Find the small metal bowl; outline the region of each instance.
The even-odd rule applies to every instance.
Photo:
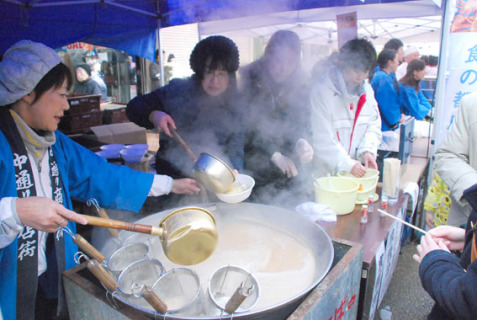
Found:
[[[208,190],[215,193],[223,193],[228,190],[235,180],[235,176],[232,170],[226,163],[219,159],[211,155],[206,153],[202,153],[197,160],[194,165],[193,169],[195,178]]]

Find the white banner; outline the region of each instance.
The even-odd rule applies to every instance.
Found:
[[[462,97],[472,92],[477,92],[477,0],[455,0],[454,12],[452,23],[448,31],[448,54],[445,91],[441,114],[442,114],[440,125],[441,130],[437,131],[439,136],[435,136],[436,142],[441,142],[454,119],[459,104]]]
[[[358,34],[357,29],[357,12],[349,12],[351,13],[341,14],[336,16],[337,26],[338,44],[338,48],[341,48],[344,44],[350,40],[357,38]]]

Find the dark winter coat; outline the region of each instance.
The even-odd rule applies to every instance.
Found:
[[[128,118],[138,125],[152,130],[154,126],[149,120],[149,116],[152,111],[157,110],[162,111],[170,115],[175,122],[179,134],[197,156],[204,152],[210,153],[224,161],[239,171],[243,169],[243,136],[242,132],[243,126],[240,113],[236,105],[237,100],[236,92],[232,89],[217,97],[211,97],[204,92],[198,80],[194,77],[186,79],[174,79],[167,85],[148,94],[136,97],[129,102],[126,110]],[[160,147],[156,156],[156,172],[166,174],[176,178],[190,176],[193,165],[192,161],[178,143],[165,134],[160,134]]]
[[[300,137],[311,143],[311,134],[309,122],[309,111],[308,80],[299,67],[285,82],[275,83],[271,78],[268,73],[263,59],[259,59],[240,70],[241,90],[241,95],[246,114],[245,161],[245,168],[256,179],[256,188],[272,185],[276,189],[290,189],[297,178],[288,178],[272,163],[270,159],[274,152],[279,152],[293,160],[296,166],[300,166],[299,161],[295,154],[295,144]]]
[[[429,293],[436,303],[428,317],[429,320],[468,319],[476,319],[477,315],[477,259],[470,263],[473,231],[470,222],[477,223],[477,185],[475,185],[464,192],[464,196],[474,209],[469,217],[466,229],[466,233],[465,246],[460,259],[453,254],[443,250],[436,250],[431,252],[425,256],[420,265],[419,272],[424,289]]]

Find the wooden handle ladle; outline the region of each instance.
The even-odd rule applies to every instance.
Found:
[[[191,149],[183,139],[172,126],[169,125],[169,129],[174,139],[179,143],[190,158],[193,162],[196,162],[198,158],[197,157]]]
[[[198,159],[197,157],[188,145],[183,139],[171,125],[168,125],[169,129],[173,137],[182,147],[191,160],[195,163]],[[201,183],[200,185],[200,194],[202,202],[208,202],[208,197],[205,189],[203,185]]]
[[[158,235],[160,237],[164,236],[164,232],[163,228],[151,225],[141,224],[122,221],[92,216],[86,215],[81,215],[87,220],[88,224],[96,226],[116,229],[120,229],[129,231],[142,233],[154,235]]]
[[[95,216],[81,215],[87,220],[88,224],[101,227],[125,230],[159,236],[165,254],[172,262],[183,265],[191,265],[199,263],[208,258],[214,251],[217,245],[218,237],[215,219],[211,213],[204,209],[197,207],[184,207],[170,213],[162,219],[158,226],[135,223],[101,218]]]

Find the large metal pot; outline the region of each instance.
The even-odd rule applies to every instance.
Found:
[[[167,314],[164,319],[255,319],[277,320],[284,319],[293,312],[311,290],[325,277],[331,266],[334,254],[331,240],[321,227],[296,212],[283,208],[259,204],[248,203],[230,204],[219,203],[207,205],[206,209],[212,212],[216,218],[219,241],[216,251],[206,261],[190,267],[199,274],[203,292],[207,292],[208,281],[213,272],[226,265],[237,265],[247,270],[258,280],[260,287],[260,296],[255,306],[246,312],[240,313],[207,316],[203,314],[195,316],[175,314]],[[166,210],[146,217],[137,222],[155,224],[170,212]],[[156,315],[152,309],[141,307],[125,298],[123,302],[153,317],[163,318],[165,315]],[[117,241],[112,239],[107,241],[101,251],[105,256],[117,249]],[[167,270],[178,267],[162,256],[156,256],[164,265]],[[281,239],[286,239],[301,246],[299,251],[292,246],[282,245]],[[307,258],[302,261],[296,254],[301,250],[306,251]],[[291,273],[284,270],[287,264],[294,265]],[[121,238],[126,237],[131,233],[122,231]],[[238,252],[246,256],[241,258],[236,256]],[[269,250],[269,241],[275,246]],[[271,269],[264,268],[264,264],[270,265]],[[261,241],[260,234],[266,235]],[[152,249],[151,252],[160,252]]]

